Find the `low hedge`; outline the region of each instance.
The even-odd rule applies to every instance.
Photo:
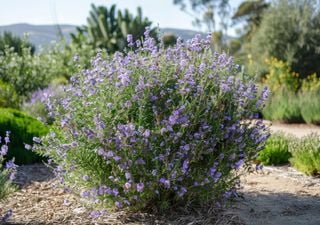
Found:
[[[38,137],[47,134],[48,128],[42,123],[36,119],[29,115],[18,110],[6,108],[0,108],[0,136],[5,136],[6,131],[10,131],[11,139],[9,145],[9,151],[7,157],[8,159],[15,158],[15,164],[29,164],[39,162],[45,159],[30,150],[26,150],[24,144],[32,144],[33,140],[33,137]]]

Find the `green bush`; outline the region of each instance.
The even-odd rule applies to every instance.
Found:
[[[277,132],[277,133],[272,134],[268,140],[267,141],[265,148],[260,152],[259,153],[258,160],[264,165],[279,165],[288,163],[291,156],[291,154],[289,151],[289,144],[293,139],[293,137],[288,136],[281,132]]]
[[[292,158],[289,160],[293,167],[294,167],[298,170],[308,175],[315,175],[320,174],[320,135],[314,134],[312,134],[307,136],[293,142],[289,145],[289,150],[292,154]]]
[[[41,122],[26,114],[20,111],[14,109],[2,108],[0,111],[0,136],[4,136],[7,130],[11,132],[11,140],[9,144],[10,149],[8,153],[8,159],[14,157],[17,164],[28,164],[42,161],[43,157],[38,156],[37,154],[29,150],[26,150],[24,144],[32,144],[33,137],[38,137],[44,135],[48,132],[48,128],[44,126]]]
[[[146,30],[144,41],[138,51],[130,51],[124,54],[119,52],[105,58],[100,54],[92,60],[93,68],[85,70],[71,78],[72,86],[64,99],[52,107],[56,116],[50,134],[43,138],[38,148],[43,154],[52,158],[57,167],[56,172],[66,185],[83,198],[105,207],[128,207],[132,209],[169,209],[180,205],[184,206],[188,204],[224,203],[234,197],[239,183],[239,174],[234,171],[243,166],[247,169],[251,166],[250,162],[263,147],[269,135],[269,129],[259,120],[247,120],[256,116],[256,111],[261,109],[268,95],[268,90],[264,89],[261,94],[256,85],[245,77],[238,75],[238,68],[227,54],[215,54],[210,49],[211,36],[202,41],[198,35],[189,42],[177,41],[176,45],[170,48],[161,48],[149,35],[150,30]]]
[[[32,56],[30,48],[23,47],[21,54],[14,52],[12,48],[5,48],[5,54],[0,56],[0,79],[5,82],[10,83],[14,87],[16,92],[21,96],[28,96],[32,92],[40,88],[46,87],[50,79],[49,74],[45,73],[49,70],[45,70],[45,67],[49,62],[39,60],[39,56]]]
[[[22,107],[21,107],[24,112],[26,112],[35,117],[46,124],[47,124],[51,125],[54,120],[53,116],[49,114],[49,112],[46,106],[46,96],[50,96],[51,100],[57,101],[59,99],[63,97],[65,97],[65,93],[63,90],[68,86],[56,85],[49,85],[47,88],[40,90],[37,91],[32,94],[30,100],[23,103]],[[64,78],[60,81],[56,80],[59,82],[64,81]]]
[[[18,108],[20,103],[19,98],[13,86],[8,83],[5,83],[0,80],[0,108]]]
[[[299,100],[300,104],[301,114],[305,122],[309,123],[314,124],[320,125],[320,88],[319,90],[311,91],[302,91],[299,95]]]
[[[273,121],[277,121],[289,123],[297,123],[304,122],[304,121],[301,114],[300,107],[300,102],[298,96],[294,92],[284,89],[286,88],[281,88],[275,93],[273,93],[267,102],[265,107],[262,112],[264,118]]]
[[[0,54],[6,54],[5,50],[7,47],[12,48],[13,51],[20,55],[23,54],[23,48],[28,48],[31,50],[31,54],[34,54],[35,50],[35,46],[26,39],[26,37],[22,38],[13,35],[13,34],[9,32],[5,32],[1,35],[0,36]]]
[[[319,6],[316,0],[300,1],[302,0],[280,0],[276,1],[272,1],[272,3],[263,16],[261,23],[258,29],[254,34],[251,41],[251,53],[255,63],[261,71],[265,66],[265,60],[271,57],[274,57],[282,61],[287,62],[289,66],[303,78],[313,73],[320,74],[320,64],[314,62],[320,62],[320,56],[319,48],[320,44],[320,13]]]

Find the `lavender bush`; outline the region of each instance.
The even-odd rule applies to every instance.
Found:
[[[5,136],[2,138],[0,135],[0,147],[1,145],[0,152],[0,201],[5,200],[11,192],[12,193],[15,189],[15,188],[12,183],[13,179],[15,178],[16,170],[18,166],[14,164],[14,159],[10,160],[5,163],[4,162],[6,154],[7,156],[8,150],[8,144],[10,143],[9,134],[11,132],[6,132]],[[4,215],[0,215],[0,222],[1,224],[5,222],[10,218],[12,214],[12,210],[10,209],[6,211]]]
[[[67,97],[58,102],[48,102],[48,107],[52,108],[56,121],[50,134],[42,140],[37,148],[45,155],[51,157],[57,165],[56,172],[62,183],[71,190],[101,206],[136,209],[147,208],[167,209],[178,204],[193,203],[224,202],[236,195],[236,188],[239,183],[237,170],[243,165],[249,168],[250,162],[264,146],[269,133],[268,128],[260,121],[254,120],[257,116],[255,112],[261,109],[268,94],[267,88],[260,94],[255,84],[238,75],[237,67],[227,55],[213,52],[210,46],[211,37],[202,40],[197,36],[184,44],[180,39],[175,46],[165,49],[151,38],[147,28],[144,40],[133,43],[131,36],[128,36],[129,47],[136,49],[103,58],[100,53],[92,61],[92,69],[83,70],[79,75],[72,77],[72,86],[67,92]]]
[[[46,107],[46,100],[49,98],[53,99],[62,98],[65,94],[63,90],[66,88],[62,85],[50,85],[46,88],[42,89],[40,89],[32,93],[30,100],[24,102],[22,106],[22,110],[37,118],[41,121],[47,124],[51,124],[52,123],[54,119],[52,115],[51,115]]]

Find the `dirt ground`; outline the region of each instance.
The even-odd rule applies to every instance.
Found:
[[[48,225],[59,224],[63,225],[72,224],[108,224],[112,225],[119,224],[171,224],[194,225],[198,224],[237,225],[320,225],[320,177],[308,177],[288,166],[276,167],[265,167],[262,172],[244,175],[242,178],[242,188],[240,192],[243,196],[243,199],[239,199],[231,209],[223,212],[221,216],[211,219],[207,219],[199,216],[199,220],[191,219],[196,217],[183,218],[178,222],[167,222],[162,218],[155,218],[154,216],[145,214],[129,214],[126,212],[107,213],[98,220],[90,218],[90,210],[85,209],[85,204],[78,200],[76,196],[66,193],[61,188],[55,188],[55,183],[53,180],[53,175],[49,169],[43,165],[37,164],[33,165],[23,166],[19,167],[16,183],[21,187],[18,191],[11,195],[7,201],[0,203],[0,214],[10,208],[14,211],[13,216],[7,224],[15,225],[22,224],[31,224],[35,225],[39,224]],[[303,136],[311,132],[320,132],[320,128],[311,126],[272,125],[272,131],[281,130],[291,133],[299,137]]]
[[[290,167],[284,166],[282,167],[265,167],[262,172],[243,176],[242,179],[243,189],[240,191],[243,195],[244,199],[237,202],[234,208],[230,210],[233,213],[241,218],[245,224],[250,225],[320,225],[320,177],[316,178],[308,177]]]

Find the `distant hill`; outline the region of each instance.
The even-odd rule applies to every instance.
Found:
[[[13,34],[17,36],[23,37],[24,34],[28,34],[29,40],[31,42],[37,46],[43,46],[49,44],[53,41],[59,40],[59,30],[57,25],[35,25],[27,24],[21,23],[23,24],[16,24],[4,26],[0,26],[0,33],[4,33],[2,32],[7,31],[14,33]],[[67,41],[70,40],[70,33],[75,32],[75,30],[76,26],[72,25],[59,25],[60,28],[64,37],[65,37]]]
[[[63,35],[68,42],[70,39],[70,34],[76,31],[76,26],[74,25],[34,25],[23,23],[19,24],[16,24],[4,26],[0,26],[0,34],[6,31],[12,32],[13,34],[21,37],[25,34],[28,34],[30,42],[36,45],[37,47],[47,45],[54,41],[59,40],[59,27]],[[186,40],[190,39],[200,32],[190,30],[171,28],[160,28],[160,31],[164,33],[171,33],[182,38],[182,39]]]

